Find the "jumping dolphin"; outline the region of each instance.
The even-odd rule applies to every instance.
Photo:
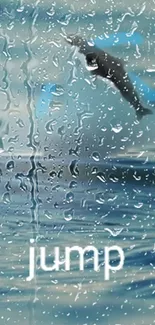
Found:
[[[84,55],[87,63],[88,69],[94,75],[104,78],[108,79],[114,83],[114,84],[120,92],[123,97],[135,108],[137,119],[140,120],[144,116],[148,114],[153,114],[151,110],[147,108],[144,108],[140,101],[139,97],[127,73],[124,68],[124,63],[121,59],[117,58],[98,48],[86,40],[81,37],[77,35],[67,35],[66,40],[69,44],[78,48],[78,52]]]

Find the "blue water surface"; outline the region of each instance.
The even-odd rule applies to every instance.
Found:
[[[64,35],[77,32],[99,42],[98,36],[102,35],[107,45],[106,51],[125,60],[126,68],[134,82],[136,77],[140,97],[143,103],[154,111],[154,74],[146,71],[154,68],[154,11],[150,9],[149,3],[133,2],[128,3],[95,1],[87,2],[80,1],[73,3],[59,1],[53,4],[49,0],[35,3],[3,1],[0,6],[1,24],[0,52],[1,62],[1,81],[0,85],[1,109],[1,144],[0,178],[1,216],[0,229],[1,267],[0,324],[47,325],[101,325],[105,324],[112,325],[151,325],[155,323],[154,299],[155,291],[154,268],[154,232],[155,222],[154,215],[155,203],[154,186],[155,180],[154,137],[155,115],[146,117],[138,124],[136,120],[134,109],[124,101],[117,90],[102,80],[92,80],[91,76],[76,59],[72,50],[64,40]],[[93,271],[93,262],[91,253],[86,255],[85,271],[79,272],[78,256],[72,255],[72,271],[44,272],[39,268],[38,256],[35,279],[30,282],[26,281],[28,274],[30,239],[33,239],[36,250],[41,246],[47,249],[47,266],[52,265],[54,257],[53,248],[59,246],[63,260],[65,247],[77,245],[82,246],[93,245],[99,250],[101,267],[99,272]],[[104,246],[118,245],[124,250],[125,262],[122,270],[111,273],[110,280],[105,282],[104,273]],[[119,33],[120,43],[115,46],[107,42],[107,35],[115,35]],[[117,254],[111,257],[111,263],[119,263]],[[131,42],[126,42],[128,36]],[[135,39],[136,32],[139,38]]]

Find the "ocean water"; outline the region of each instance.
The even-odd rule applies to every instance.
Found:
[[[92,80],[89,72],[74,58],[73,51],[64,40],[65,34],[78,32],[91,40],[100,35],[106,36],[116,32],[124,32],[129,34],[140,33],[144,39],[144,43],[140,45],[125,44],[109,47],[109,53],[124,59],[127,71],[135,73],[155,91],[154,34],[155,6],[154,1],[121,2],[117,1],[54,1],[4,1],[0,2],[0,83],[1,117],[0,134],[1,138],[0,181],[1,214],[0,231],[0,325],[12,324],[35,325],[45,324],[50,325],[151,325],[155,323],[155,242],[154,238],[155,220],[155,197],[154,193],[155,173],[155,156],[154,143],[155,114],[144,118],[139,124],[136,122],[134,109],[122,99],[118,91],[110,85],[101,80]],[[35,271],[35,278],[31,281],[27,281],[29,270],[29,249],[33,244],[38,255],[39,247],[46,247],[46,265],[51,266],[54,260],[54,247],[60,247],[62,261],[64,257],[65,247],[77,245],[84,247],[91,244],[99,250],[100,269],[97,273],[93,268],[93,257],[90,251],[86,254],[84,271],[79,271],[79,260],[77,254],[72,254],[71,271],[65,271],[63,267],[58,271],[46,272],[39,267],[39,257]],[[123,249],[125,257],[123,268],[116,272],[110,272],[110,279],[106,282],[104,268],[104,247],[118,245]],[[49,106],[36,118],[42,84],[56,83],[57,87]],[[111,254],[111,265],[117,265],[119,261],[119,254]],[[146,106],[154,110],[154,104],[146,102],[144,94],[140,93],[141,99]]]

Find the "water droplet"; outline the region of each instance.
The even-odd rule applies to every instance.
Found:
[[[77,187],[77,182],[75,181],[71,181],[69,185],[69,188],[73,188]]]
[[[59,60],[57,56],[55,54],[53,57],[53,60],[52,60],[55,67],[58,67],[59,65]]]
[[[24,181],[21,180],[20,187],[21,190],[25,192],[27,191],[27,186],[24,182]]]
[[[53,187],[52,190],[53,191],[57,191],[60,187],[60,185],[57,185]]]
[[[140,181],[141,180],[141,176],[140,175],[136,176],[138,175],[133,175],[133,177],[136,181]]]
[[[115,175],[111,174],[109,176],[109,180],[110,180],[114,183],[115,183],[119,181],[119,177],[118,179]]]
[[[63,103],[61,102],[56,101],[52,101],[52,112],[57,111],[61,110],[60,109],[63,105]]]
[[[64,219],[67,221],[71,221],[73,217],[74,211],[73,209],[68,209],[70,210],[66,210],[64,213]]]
[[[24,122],[19,118],[16,123],[18,126],[22,128],[23,126],[24,128]]]
[[[95,199],[96,202],[100,204],[104,204],[105,200],[104,196],[104,192],[100,192],[102,193],[97,193]]]
[[[91,172],[92,174],[92,175],[97,173],[98,169],[95,167],[93,167]]]
[[[58,177],[59,179],[63,177],[63,170],[60,170],[58,173]]]
[[[14,27],[14,21],[10,21],[12,22],[8,23],[7,28],[8,30],[12,30]]]
[[[65,128],[66,127],[62,126],[58,128],[58,134],[62,137],[65,133]]]
[[[95,161],[99,161],[100,160],[100,156],[98,152],[93,152],[92,157]]]
[[[5,187],[8,192],[11,190],[11,186],[9,182],[8,181]]]
[[[14,161],[9,161],[6,166],[7,170],[9,171],[13,171],[14,167]]]
[[[116,200],[118,196],[119,195],[116,195],[113,191],[109,190],[105,190],[107,191],[97,193],[95,198],[96,202],[100,204],[104,204],[106,202],[112,202]]]
[[[4,192],[2,199],[4,204],[7,204],[11,202],[10,195],[10,194],[11,193],[7,192],[5,194]]]
[[[58,97],[63,95],[64,94],[64,90],[62,86],[58,85],[56,85],[55,90],[52,91],[52,93],[53,95]]]
[[[131,27],[131,31],[128,33],[126,33],[127,37],[131,37],[134,33],[138,27],[138,25],[136,21],[134,21]]]
[[[18,141],[19,137],[18,135],[14,137],[13,137],[8,140],[8,143],[16,143]]]
[[[106,178],[104,173],[100,172],[98,172],[97,175],[97,177],[100,181],[105,183],[106,182]]]
[[[52,198],[50,197],[47,198],[47,203],[52,203]]]
[[[51,171],[49,174],[50,177],[53,178],[57,176],[55,175],[57,175],[55,171]]]
[[[51,214],[52,213],[46,210],[44,212],[45,217],[51,220],[53,218]]]
[[[4,148],[2,138],[0,138],[0,154],[4,152]]]
[[[47,122],[45,126],[46,131],[48,134],[52,134],[53,130],[53,120],[51,120]]]
[[[48,16],[52,17],[53,15],[54,17],[55,11],[54,7],[53,7],[46,12]]]
[[[123,230],[123,228],[118,229],[114,229],[112,230],[108,228],[104,228],[104,230],[109,232],[113,237],[117,237]]]
[[[66,195],[66,202],[69,203],[73,202],[74,198],[74,194],[72,192],[68,192]]]
[[[67,14],[63,15],[58,21],[57,19],[58,23],[60,23],[62,25],[67,26],[69,23],[71,19],[72,15],[70,14]]]
[[[112,126],[112,130],[114,133],[118,133],[122,131],[123,128],[119,123],[114,126]]]
[[[57,208],[55,209],[59,208],[59,205],[56,201],[54,204],[54,208]]]
[[[73,160],[69,166],[69,169],[73,177],[77,177],[79,175],[79,171],[77,165],[77,160]]]
[[[21,6],[16,9],[18,13],[19,12],[23,12],[25,8],[22,4]]]
[[[143,205],[143,203],[137,203],[139,204],[135,204],[134,207],[138,209],[140,209]]]
[[[86,67],[88,71],[93,71],[98,69],[98,65],[96,61],[94,60],[92,60],[92,61],[88,63]]]
[[[144,2],[141,9],[140,8],[140,12],[136,15],[139,16],[145,11],[146,7],[146,3]]]

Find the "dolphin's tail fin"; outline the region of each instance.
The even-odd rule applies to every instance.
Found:
[[[149,109],[147,108],[144,108],[142,105],[137,111],[136,109],[136,115],[139,122],[145,115],[150,115],[154,113]]]

